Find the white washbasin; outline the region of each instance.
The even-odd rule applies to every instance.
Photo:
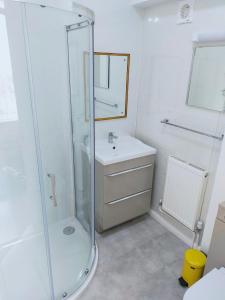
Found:
[[[128,136],[121,136],[112,144],[110,144],[107,139],[102,139],[96,140],[95,149],[95,157],[97,161],[104,165],[107,165],[140,157],[156,154],[156,149],[147,145],[135,138]]]

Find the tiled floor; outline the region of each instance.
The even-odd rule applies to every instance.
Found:
[[[183,253],[187,246],[150,217],[145,216],[109,231],[101,235],[97,235],[97,241],[99,249],[99,261],[96,275],[85,292],[80,298],[80,300],[182,300],[185,290],[180,287],[177,280],[180,274],[182,262]]]

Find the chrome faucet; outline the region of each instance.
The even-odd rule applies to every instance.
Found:
[[[112,143],[111,144],[115,141],[113,140],[118,138],[118,136],[115,136],[113,132],[109,132],[108,137],[108,143]]]

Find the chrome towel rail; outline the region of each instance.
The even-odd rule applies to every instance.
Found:
[[[224,137],[223,133],[221,136],[217,136],[210,134],[206,133],[196,130],[192,129],[179,125],[171,123],[170,123],[169,119],[164,119],[160,122],[163,124],[164,124],[175,127],[189,131],[195,133],[205,136],[209,137],[222,141]]]
[[[118,104],[111,104],[104,101],[100,100],[95,97],[96,98],[94,98],[96,102],[106,105],[111,107],[118,108]]]

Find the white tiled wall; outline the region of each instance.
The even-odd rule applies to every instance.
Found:
[[[129,0],[108,0],[107,4],[100,0],[79,0],[80,3],[86,5],[95,11],[96,16],[95,35],[95,51],[126,52],[131,54],[131,63],[129,97],[128,118],[120,120],[96,122],[96,137],[103,137],[110,131],[123,132],[131,135],[135,135],[147,143],[155,146],[158,150],[158,154],[155,183],[155,190],[153,198],[153,209],[157,211],[158,203],[163,194],[167,157],[171,154],[207,169],[210,173],[210,179],[206,196],[206,203],[204,209],[204,216],[209,201],[220,148],[220,142],[177,129],[163,126],[160,122],[163,118],[168,118],[172,121],[192,128],[219,135],[224,131],[224,114],[186,106],[186,94],[192,54],[192,34],[201,31],[220,31],[224,29],[225,11],[225,5],[224,0],[196,0],[193,24],[181,25],[176,25],[177,1],[171,1],[144,11],[144,19],[131,5]],[[23,138],[18,135],[17,123],[7,127],[12,131],[16,143],[20,142],[26,144],[26,139],[30,138],[29,133]],[[20,160],[18,151],[10,151],[3,149],[7,155],[11,155]],[[36,212],[34,201],[30,201],[31,208]],[[17,49],[18,55],[23,54],[23,49]],[[17,60],[18,67],[21,71],[20,60]],[[5,129],[1,125],[0,129],[3,134]],[[36,180],[35,175],[33,171],[32,180]],[[17,89],[27,85],[27,83],[17,87]],[[40,205],[38,197],[35,204]],[[8,140],[9,150],[12,145]],[[18,27],[11,25],[13,30]],[[32,166],[25,166],[30,170]],[[37,223],[41,222],[38,217]],[[29,150],[25,145],[25,150]]]
[[[206,211],[210,198],[221,142],[215,140],[207,137],[201,136],[175,128],[169,127],[161,124],[160,121],[165,118],[169,119],[173,122],[191,128],[218,135],[222,133],[224,129],[224,114],[202,109],[187,106],[185,103],[192,57],[192,37],[195,32],[211,30],[217,31],[221,31],[224,25],[225,13],[225,2],[220,0],[212,1],[207,1],[197,0],[195,6],[194,20],[192,24],[180,25],[176,25],[177,6],[177,2],[173,1],[145,10],[144,23],[144,33],[142,58],[143,58],[141,83],[139,95],[138,116],[137,122],[136,135],[148,144],[155,146],[158,150],[155,182],[152,208],[157,211],[159,202],[163,195],[167,159],[169,155],[173,155],[205,169],[210,172],[209,180],[203,212],[203,219],[205,219]],[[178,224],[174,225],[186,234],[189,234]]]
[[[95,12],[96,21],[95,26],[95,51],[105,52],[126,53],[131,53],[131,59],[130,78],[129,91],[128,118],[117,120],[96,122],[96,137],[99,138],[106,136],[109,131],[114,131],[118,133],[123,132],[134,136],[136,124],[136,114],[138,97],[137,92],[138,92],[140,68],[142,29],[142,18],[132,6],[130,6],[130,0],[107,0],[107,2],[100,0],[78,0],[79,3],[87,6]]]
[[[102,0],[78,0],[81,4],[86,5],[95,11],[96,16],[95,33],[95,47],[96,51],[126,52],[131,53],[131,72],[129,96],[128,118],[123,120],[96,122],[96,138],[103,137],[110,131],[120,132],[134,135],[158,149],[158,154],[155,184],[155,192],[153,196],[153,209],[158,212],[158,204],[163,194],[167,157],[171,154],[207,169],[210,173],[210,178],[207,190],[203,214],[205,220],[208,204],[210,200],[221,143],[215,140],[161,125],[160,121],[164,118],[169,118],[173,122],[199,130],[218,135],[224,131],[224,114],[186,106],[186,95],[192,55],[192,37],[193,33],[204,31],[223,31],[225,15],[225,5],[224,0],[195,0],[193,24],[176,25],[177,11],[177,0],[166,1],[162,4],[145,9],[141,13],[129,5],[133,0],[113,0],[107,1],[107,5],[103,5]],[[180,224],[173,224],[183,233],[190,236]],[[210,234],[206,239],[210,240]],[[140,57],[142,62],[140,66]]]

